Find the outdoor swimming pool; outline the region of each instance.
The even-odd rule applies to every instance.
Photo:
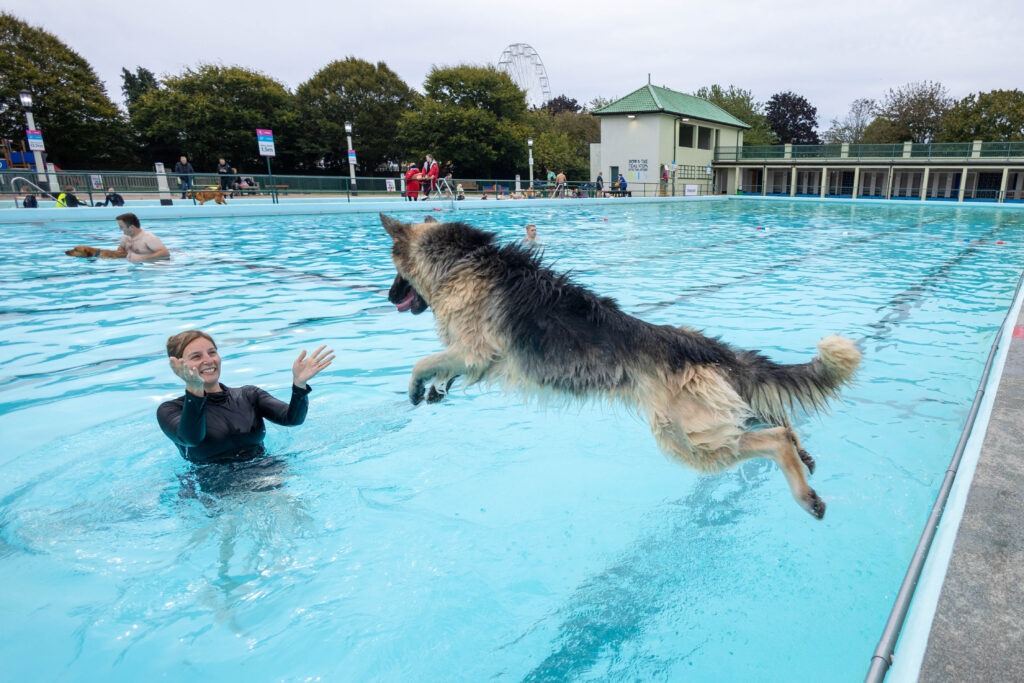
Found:
[[[991,207],[928,206],[863,202],[703,201],[686,203],[531,206],[439,213],[518,239],[526,222],[536,223],[550,263],[647,321],[691,325],[786,363],[808,360],[819,337],[835,332],[860,340],[866,358],[859,379],[826,416],[801,419],[797,427],[819,467],[811,482],[830,507],[820,523],[793,503],[781,473],[768,461],[753,461],[714,477],[701,476],[662,457],[644,423],[623,409],[600,404],[547,410],[484,388],[456,389],[446,402],[412,408],[404,394],[414,360],[439,349],[431,315],[398,314],[385,298],[394,273],[377,214],[144,221],[173,250],[173,262],[146,266],[68,258],[61,252],[74,244],[114,245],[119,232],[113,223],[26,223],[0,226],[4,292],[0,385],[0,573],[0,654],[10,680],[344,680],[359,681],[604,680],[862,680],[954,448],[1024,262],[1024,212]],[[307,424],[287,430],[270,425],[267,459],[215,475],[194,473],[156,426],[155,407],[182,392],[162,350],[168,335],[194,326],[212,332],[220,347],[226,385],[256,384],[286,398],[296,352],[327,341],[339,358],[315,380]]]

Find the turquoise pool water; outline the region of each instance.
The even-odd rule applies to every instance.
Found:
[[[175,254],[169,264],[142,266],[64,257],[69,245],[117,243],[114,223],[30,223],[0,226],[3,334],[0,338],[0,576],[0,655],[10,680],[325,680],[380,681],[583,680],[861,680],[972,403],[990,345],[1009,305],[1024,256],[1024,212],[972,207],[764,201],[613,205],[597,203],[443,213],[518,240],[525,222],[537,223],[548,261],[645,320],[692,325],[787,363],[807,360],[818,338],[835,331],[860,340],[866,357],[860,378],[826,416],[800,419],[798,427],[819,467],[811,482],[830,506],[821,523],[795,505],[776,466],[758,460],[710,478],[666,461],[641,420],[614,406],[535,407],[487,388],[458,389],[443,403],[412,408],[404,398],[407,375],[415,359],[439,349],[431,315],[398,314],[385,300],[392,277],[388,240],[374,215],[148,221]],[[297,350],[328,342],[340,357],[315,381],[307,423],[296,429],[269,428],[269,459],[212,476],[190,470],[155,424],[156,405],[182,392],[162,353],[167,335],[193,326],[211,331],[221,347],[225,384],[254,383],[285,397]]]

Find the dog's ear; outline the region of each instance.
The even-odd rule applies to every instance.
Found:
[[[436,223],[438,222],[436,218],[432,216],[428,215],[424,220],[424,223]]]
[[[406,239],[409,231],[409,225],[396,220],[382,213],[381,212],[380,217],[383,227],[392,238],[395,241]]]

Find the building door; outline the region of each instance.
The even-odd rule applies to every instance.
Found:
[[[619,171],[619,166],[610,166],[610,175],[608,180],[607,185],[612,186],[618,181]]]

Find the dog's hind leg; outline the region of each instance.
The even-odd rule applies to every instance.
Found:
[[[793,496],[800,505],[816,518],[821,519],[825,515],[826,504],[807,483],[804,473],[804,466],[810,459],[809,470],[813,465],[813,461],[799,445],[795,432],[785,427],[774,427],[767,429],[745,432],[740,439],[739,446],[741,459],[757,457],[768,457],[776,462],[785,475]]]

